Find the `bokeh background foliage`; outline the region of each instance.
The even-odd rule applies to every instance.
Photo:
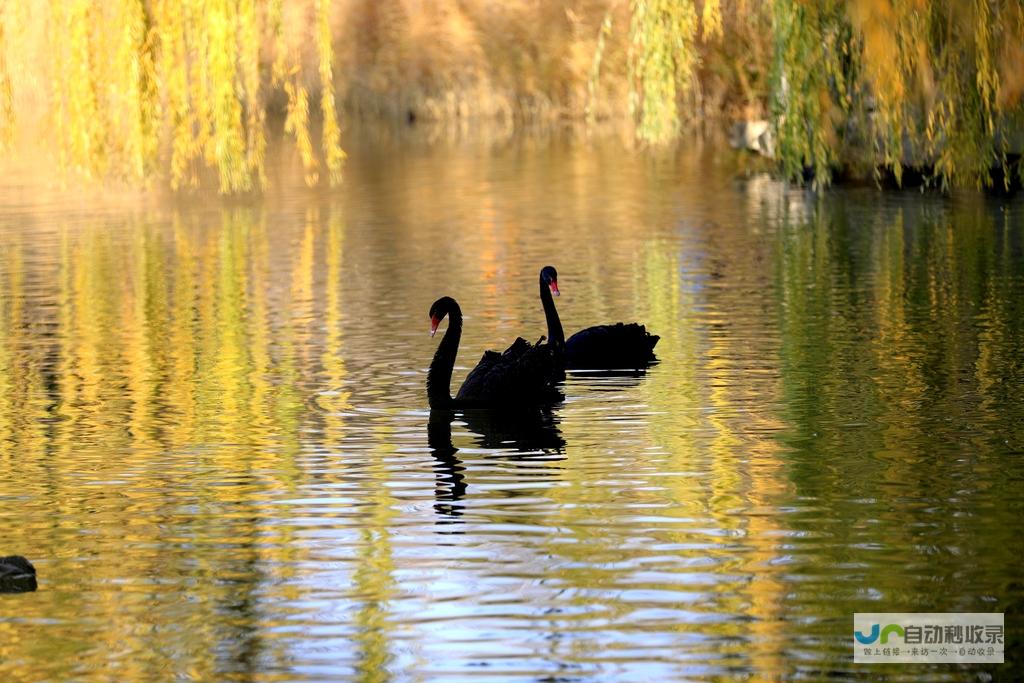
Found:
[[[527,121],[627,121],[642,145],[671,143],[687,130],[762,119],[770,122],[776,158],[783,173],[826,185],[838,170],[868,176],[883,170],[900,182],[907,166],[943,187],[989,185],[1019,177],[1024,85],[1024,7],[1016,0],[763,0],[504,0],[111,0],[0,0],[0,143],[10,154],[43,142],[59,165],[90,177],[165,182],[175,189],[198,184],[210,168],[224,193],[254,191],[266,186],[265,159],[268,139],[290,138],[310,184],[339,181],[345,156],[340,143],[343,117],[457,123],[453,130],[496,124],[510,131]]]

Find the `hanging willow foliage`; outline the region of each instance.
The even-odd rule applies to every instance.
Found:
[[[816,187],[828,184],[837,169],[861,173],[887,169],[899,183],[905,167],[912,166],[941,187],[991,185],[993,168],[1001,171],[1004,184],[1024,176],[1024,166],[1010,164],[1024,149],[1024,5],[1017,0],[966,0],[948,3],[911,0],[770,0],[770,26],[759,26],[759,10],[744,0],[703,0],[698,7],[697,0],[631,0],[630,109],[637,122],[637,137],[646,142],[663,142],[676,138],[686,113],[700,115],[702,80],[734,68],[721,58],[740,59],[734,51],[713,48],[715,44],[767,32],[773,48],[768,86],[760,93],[773,123],[778,161],[786,176],[810,179]],[[735,68],[735,89],[748,92],[749,69]]]
[[[698,60],[695,46],[698,24],[698,16],[693,0],[633,0],[631,29],[632,43],[630,67],[634,87],[630,99],[630,110],[637,122],[637,136],[646,142],[657,143],[664,142],[677,136],[680,129],[680,98],[692,89],[694,72]]]
[[[345,156],[340,143],[340,129],[337,122],[334,92],[332,39],[329,18],[329,0],[316,0],[316,40],[319,58],[319,74],[322,87],[321,96],[321,107],[323,123],[322,134],[322,148],[328,173],[332,184],[339,182]]]
[[[274,92],[288,91],[283,72],[300,73],[297,55],[289,67],[285,56],[281,0],[50,0],[44,22],[49,61],[43,70],[51,75],[47,102],[60,164],[90,177],[117,177],[147,183],[163,166],[172,189],[198,184],[202,167],[215,168],[221,193],[246,192],[266,187],[265,167],[267,106]],[[331,60],[330,0],[315,0],[317,48],[320,56],[319,85],[324,135],[323,153],[332,183],[339,181],[344,154],[341,148]],[[27,20],[0,0],[0,146],[9,143],[15,122],[15,89],[7,59],[11,51],[4,36]],[[309,144],[307,86],[293,78],[289,102],[289,130],[295,134],[304,165],[316,164]],[[264,77],[261,50],[269,26],[274,54],[272,71]],[[27,90],[32,78],[21,73]],[[318,175],[306,173],[312,183]]]
[[[907,164],[920,169],[940,187],[991,185],[991,169],[1001,169],[1004,184],[1012,180],[1010,139],[1023,131],[1021,89],[1006,97],[1002,93],[1003,83],[1020,83],[1022,64],[1020,47],[1024,42],[1024,7],[1015,0],[973,0],[948,4],[921,0],[825,0],[813,4],[799,0],[773,0],[775,43],[773,110],[781,162],[787,174],[798,177],[809,172],[817,184],[826,184],[834,170],[850,162],[855,150],[865,152],[872,165],[890,170],[899,183]]]
[[[831,169],[837,164],[840,144],[835,133],[851,109],[849,77],[856,69],[853,53],[849,50],[850,36],[842,19],[843,3],[833,0],[810,4],[799,0],[774,0],[775,46],[774,83],[772,111],[777,133],[779,158],[785,174],[799,178],[806,168],[812,171],[815,184],[820,186],[829,182]]]
[[[491,0],[356,0],[345,3],[315,0],[0,0],[0,150],[41,119],[62,165],[92,177],[117,177],[144,183],[163,175],[173,189],[194,186],[214,173],[224,193],[264,188],[269,107],[278,107],[309,183],[339,181],[345,158],[340,142],[336,89],[344,93],[351,111],[398,120],[492,117],[503,120],[632,117],[638,139],[650,145],[674,141],[687,126],[707,120],[770,120],[777,160],[784,174],[826,185],[837,171],[891,173],[898,182],[910,166],[941,186],[982,186],[1023,172],[1018,159],[1024,146],[1024,4],[1018,0],[604,0],[495,3]]]

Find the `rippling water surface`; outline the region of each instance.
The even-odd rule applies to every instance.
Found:
[[[813,197],[758,176],[743,180],[710,151],[642,158],[607,144],[526,138],[508,144],[423,145],[414,140],[353,147],[342,189],[303,189],[300,173],[284,163],[263,200],[225,201],[205,195],[126,205],[41,191],[9,174],[0,185],[0,552],[29,555],[40,573],[37,593],[0,596],[0,672],[6,679],[95,680],[625,680],[876,678],[954,680],[975,677],[979,669],[855,666],[849,643],[854,611],[1004,611],[1017,667],[1024,593],[1020,533],[1024,506],[1024,203],[969,195],[947,198],[856,189]],[[569,376],[563,405],[535,418],[429,413],[422,385],[437,339],[429,337],[429,303],[447,293],[460,301],[467,318],[455,379],[458,383],[484,350],[545,333],[536,277],[548,262],[560,270],[558,307],[567,333],[598,322],[639,319],[661,335],[658,365],[639,377]],[[980,672],[1013,677],[1013,664]]]

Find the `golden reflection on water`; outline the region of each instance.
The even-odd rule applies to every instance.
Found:
[[[302,190],[300,171],[279,195],[229,206],[199,198],[141,209],[73,210],[1,192],[0,269],[0,517],[8,551],[28,554],[40,570],[39,592],[0,600],[0,672],[34,671],[51,678],[158,678],[170,671],[195,679],[391,678],[414,666],[428,674],[534,678],[545,675],[687,677],[739,672],[764,680],[821,670],[849,674],[845,626],[858,608],[991,610],[1019,603],[1011,534],[1019,519],[1018,464],[1005,456],[1021,449],[1021,207],[851,193],[816,201],[760,178],[741,183],[700,155],[625,157],[609,147],[525,140],[508,148],[429,149],[406,142],[399,156],[354,149],[345,188],[333,193]],[[426,335],[426,310],[433,298],[451,293],[468,316],[456,384],[484,350],[545,333],[535,278],[546,262],[558,266],[563,295],[557,302],[567,333],[596,322],[641,319],[660,335],[659,364],[638,378],[569,377],[565,402],[542,423],[510,428],[455,414],[429,446],[423,379],[436,342]]]

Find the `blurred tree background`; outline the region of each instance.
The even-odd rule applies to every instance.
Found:
[[[825,186],[838,171],[867,177],[883,171],[899,181],[910,166],[941,186],[985,186],[1022,177],[1019,153],[1024,145],[1024,3],[1009,0],[504,0],[0,0],[0,146],[10,155],[42,143],[60,166],[90,177],[166,183],[175,189],[196,185],[211,168],[224,194],[264,188],[267,141],[285,135],[293,142],[310,184],[339,181],[344,166],[340,127],[346,119],[455,122],[468,127],[494,123],[513,128],[528,123],[628,121],[640,145],[670,144],[691,129],[721,130],[737,122],[765,121],[771,134],[771,151],[784,174]]]

